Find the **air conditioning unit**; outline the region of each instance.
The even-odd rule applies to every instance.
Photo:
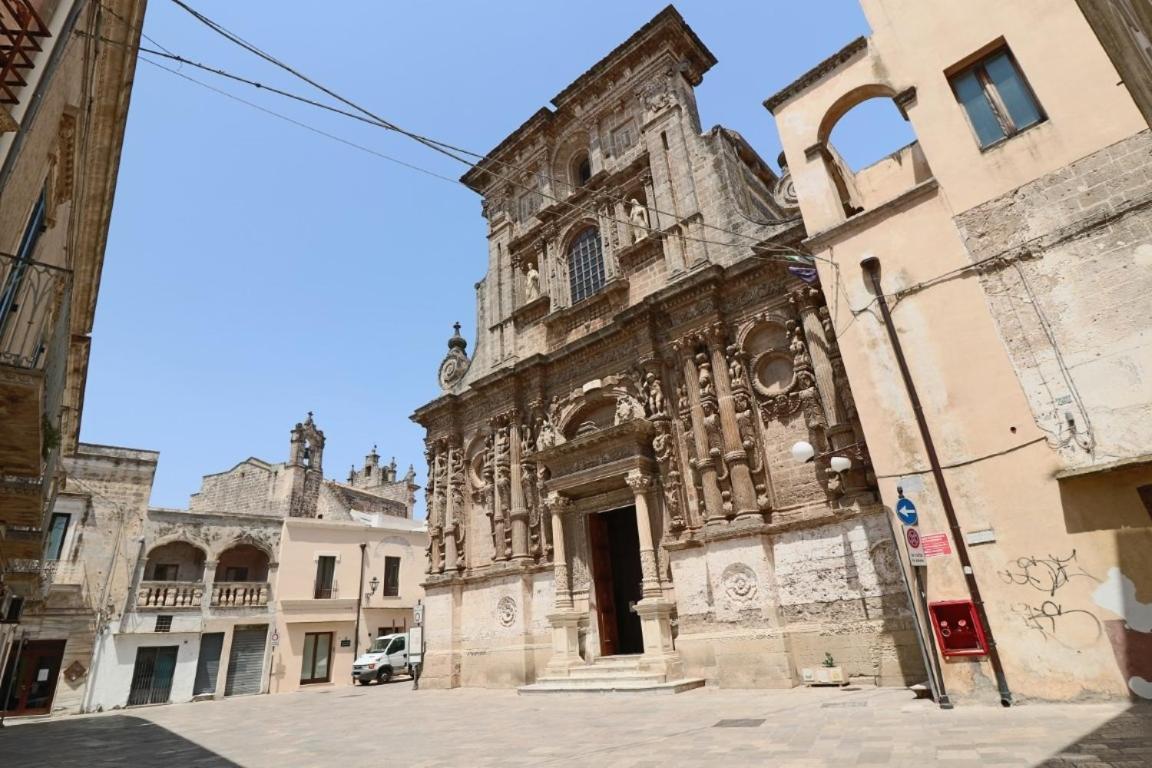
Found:
[[[8,591],[0,597],[0,623],[19,623],[25,598]]]

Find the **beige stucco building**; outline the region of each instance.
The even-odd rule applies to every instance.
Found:
[[[416,486],[412,469],[399,478],[394,461],[382,467],[374,449],[346,483],[323,479],[324,436],[310,417],[291,430],[288,460],[276,464],[251,457],[222,473],[206,476],[187,509],[156,508],[148,504],[159,454],[152,451],[83,444],[65,461],[69,487],[56,497],[50,543],[56,574],[37,609],[26,616],[22,631],[55,654],[42,711],[68,713],[294,689],[302,678],[299,633],[327,627],[340,634],[331,650],[330,681],[351,685],[348,669],[356,644],[338,645],[340,640],[353,637],[358,615],[365,644],[380,630],[408,628],[417,599],[426,545],[425,526],[411,519]],[[340,561],[323,582],[317,562],[328,555]],[[362,598],[355,574],[361,557],[359,543],[365,543]]]
[[[694,90],[716,59],[674,9],[666,9],[568,86],[492,151],[462,181],[481,195],[488,224],[488,273],[477,286],[477,338],[473,356],[457,331],[438,374],[443,393],[413,415],[427,429],[429,533],[425,683],[428,687],[523,686],[525,691],[564,689],[684,689],[700,685],[783,687],[798,684],[830,654],[846,676],[888,685],[924,679],[894,546],[871,479],[868,458],[822,296],[796,256],[803,230],[787,188],[739,135],[721,127],[701,130]],[[853,456],[848,472],[794,460],[789,449],[800,440]]]
[[[115,0],[91,4],[82,0],[9,0],[0,7],[0,228],[0,706],[14,714],[47,713],[64,670],[81,661],[59,694],[67,699],[78,697],[88,661],[87,641],[71,642],[72,627],[91,622],[101,607],[80,588],[86,583],[98,596],[100,582],[90,582],[64,557],[67,516],[83,514],[76,509],[53,516],[54,499],[65,489],[69,470],[102,462],[78,447],[93,320],[145,1]],[[86,492],[69,490],[72,504]]]
[[[873,34],[853,42],[766,101],[779,129],[791,178],[824,290],[841,296],[830,311],[884,503],[893,508],[902,494],[918,507],[921,538],[952,551],[927,559],[924,577],[941,653],[957,642],[955,622],[942,627],[939,603],[982,598],[985,616],[974,615],[999,654],[999,664],[974,635],[968,651],[943,659],[943,680],[952,696],[1072,699],[1152,695],[1152,458],[1152,350],[1147,297],[1152,290],[1152,145],[1145,92],[1152,77],[1146,14],[1129,12],[1141,3],[1039,0],[924,3],[917,0],[862,0]],[[890,99],[914,129],[917,142],[854,174],[831,145],[831,132],[845,112],[870,98]],[[900,346],[938,459],[933,466],[893,345]],[[1100,40],[1126,45],[1106,52]]]
[[[327,519],[290,519],[285,521],[280,551],[281,562],[293,564],[291,568],[283,568],[277,583],[277,621],[279,644],[273,651],[271,693],[283,693],[311,684],[352,685],[352,664],[359,653],[363,653],[377,636],[406,631],[413,625],[413,609],[421,597],[427,539],[425,524],[407,517],[385,516],[371,524]]]

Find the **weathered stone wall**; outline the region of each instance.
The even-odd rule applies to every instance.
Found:
[[[1152,132],[1144,131],[1040,178],[1010,193],[956,216],[956,222],[974,261],[988,264],[981,277],[990,309],[1039,424],[1072,467],[1147,455],[1152,427],[1152,341],[1147,337],[1148,297],[1152,292]]]
[[[292,476],[291,468],[282,463],[270,464],[251,457],[225,472],[204,476],[200,490],[190,497],[189,510],[210,512],[227,510],[241,514],[285,516],[291,492]]]

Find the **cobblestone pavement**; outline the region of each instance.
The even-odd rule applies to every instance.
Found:
[[[1127,704],[1023,705],[1009,709],[969,704],[948,712],[894,689],[756,691],[700,690],[678,695],[573,695],[518,696],[512,691],[469,690],[413,692],[407,680],[384,686],[312,689],[292,694],[134,709],[128,712],[23,723],[0,730],[0,763],[4,768],[94,766],[229,766],[290,768],[320,766],[351,768],[362,766],[617,766],[621,768],[701,766],[908,766],[1073,766],[1081,768],[1152,766],[1152,706]]]

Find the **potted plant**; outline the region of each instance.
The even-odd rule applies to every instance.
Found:
[[[842,668],[836,664],[835,660],[831,654],[826,652],[822,665],[816,672],[816,679],[815,683],[821,685],[841,685],[845,684],[845,677]]]

